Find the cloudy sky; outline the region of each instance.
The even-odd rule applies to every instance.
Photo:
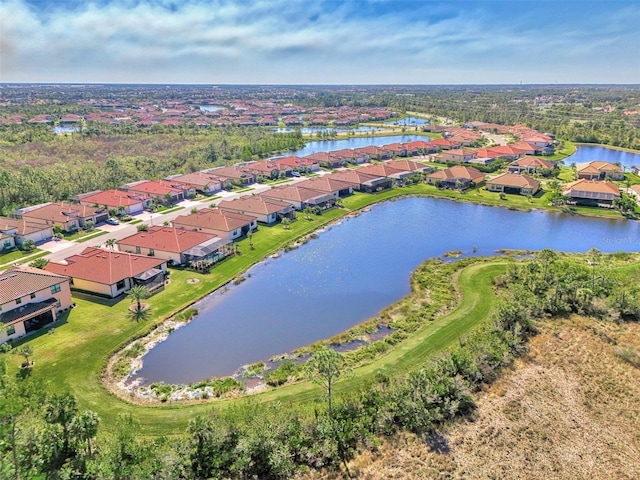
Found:
[[[640,83],[640,1],[593,1],[533,0],[529,1],[343,0],[0,0],[0,82],[283,84],[426,84],[563,83]]]

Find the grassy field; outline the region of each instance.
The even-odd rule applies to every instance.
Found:
[[[165,290],[149,299],[152,311],[151,321],[136,324],[126,318],[128,302],[123,300],[111,306],[77,299],[77,307],[65,317],[52,335],[44,334],[30,340],[36,364],[33,375],[44,379],[52,391],[70,391],[77,396],[81,406],[98,412],[106,428],[113,424],[119,414],[130,413],[141,422],[141,432],[152,435],[171,434],[181,431],[194,413],[208,411],[213,405],[222,406],[228,404],[229,400],[195,405],[173,405],[135,406],[118,398],[106,391],[101,382],[102,369],[111,355],[132,340],[147,333],[153,326],[241,274],[252,265],[296,239],[348,213],[377,202],[403,195],[425,195],[526,209],[544,206],[544,197],[529,199],[510,195],[505,202],[496,194],[479,189],[465,194],[438,190],[434,187],[422,184],[374,194],[355,194],[343,200],[345,209],[333,209],[307,220],[301,215],[287,230],[281,225],[269,227],[262,226],[252,239],[254,247],[245,239],[239,243],[239,254],[219,264],[207,275],[181,270],[172,270],[170,283]],[[504,263],[476,264],[466,268],[459,276],[461,303],[455,311],[422,328],[399,346],[370,364],[356,370],[356,374],[346,383],[337,385],[337,390],[364,386],[377,372],[392,375],[412,369],[429,356],[442,350],[485,318],[491,307],[493,294],[489,280],[503,269]],[[309,383],[299,383],[253,396],[258,401],[308,402],[322,397],[320,389]],[[16,369],[19,358],[10,355],[9,360]],[[197,284],[187,284],[190,277],[200,280]]]
[[[181,431],[194,413],[208,411],[213,405],[222,406],[228,404],[230,400],[194,405],[171,405],[135,406],[118,398],[106,391],[100,380],[102,370],[109,356],[132,339],[144,334],[159,320],[168,316],[239,274],[252,264],[276,250],[287,240],[308,232],[325,222],[342,214],[338,209],[310,221],[301,219],[293,223],[288,231],[279,226],[263,228],[253,237],[254,249],[250,249],[246,239],[240,245],[241,254],[220,264],[207,275],[181,270],[172,270],[170,283],[166,289],[148,300],[152,309],[154,321],[136,324],[127,319],[126,314],[129,303],[125,299],[111,306],[78,299],[76,308],[71,311],[56,328],[54,334],[43,334],[31,340],[36,364],[33,375],[44,379],[52,391],[70,391],[76,395],[83,408],[89,408],[98,412],[106,428],[113,424],[119,414],[130,413],[141,422],[141,431],[146,434],[157,435],[174,434]],[[503,268],[503,264],[479,264],[466,268],[460,276],[461,304],[456,311],[426,326],[390,353],[359,369],[349,381],[337,384],[337,391],[363,386],[379,371],[391,375],[414,368],[430,355],[443,349],[485,318],[493,297],[489,279]],[[258,401],[310,402],[322,397],[322,391],[315,385],[303,382],[253,396]],[[186,284],[189,278],[198,278],[200,282],[193,285]]]
[[[640,401],[640,365],[623,352],[636,350],[635,360],[639,362],[640,325],[636,323],[621,324],[576,316],[570,318],[542,322],[539,335],[532,339],[529,352],[487,390],[475,396],[479,407],[471,419],[443,427],[438,433],[445,448],[440,454],[431,450],[423,439],[410,434],[403,434],[384,441],[376,455],[367,452],[352,462],[351,469],[359,478],[372,480],[394,478],[412,479],[443,478],[507,479],[550,478],[561,480],[586,479],[598,480],[640,478],[640,414],[637,406]],[[335,478],[325,473],[311,473],[304,479]]]

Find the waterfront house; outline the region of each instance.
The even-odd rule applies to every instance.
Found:
[[[412,156],[424,155],[430,153],[435,153],[436,149],[431,142],[420,140],[417,140],[405,143],[404,146],[407,152],[407,155]]]
[[[482,156],[488,158],[499,158],[507,160],[516,160],[525,155],[525,151],[514,147],[510,145],[503,145],[487,148],[484,153],[478,152],[478,156]]]
[[[106,209],[122,210],[125,214],[133,215],[141,212],[150,205],[152,200],[150,196],[131,192],[126,192],[121,190],[111,189],[111,190],[91,192],[82,194],[76,196],[81,205],[93,205],[108,208]]]
[[[452,141],[448,139],[443,138],[439,138],[434,140],[430,143],[437,151],[444,150],[456,149],[461,147],[460,143],[456,141]]]
[[[454,189],[463,190],[480,184],[484,181],[485,175],[474,167],[456,165],[443,170],[435,171],[427,176],[427,183],[438,186],[440,188]]]
[[[344,197],[352,195],[355,184],[354,182],[347,182],[337,179],[331,175],[323,175],[325,176],[310,179],[301,184],[302,186],[330,194],[335,198]]]
[[[612,207],[614,201],[621,196],[618,186],[611,182],[607,181],[599,181],[583,179],[579,179],[566,185],[563,191],[563,195],[569,197],[569,203],[577,204],[581,204],[593,206]]]
[[[385,150],[390,153],[391,157],[399,156],[403,157],[407,156],[407,147],[402,143],[393,143],[391,144],[387,144],[381,147]]]
[[[381,161],[391,158],[391,153],[383,148],[377,146],[371,145],[372,146],[360,147],[355,149],[361,154],[366,156],[367,160],[368,161],[372,160]]]
[[[526,156],[512,162],[508,166],[508,171],[512,173],[535,173],[546,169],[551,170],[555,168],[555,163],[551,161],[541,159],[537,157],[530,156]]]
[[[510,194],[529,195],[534,196],[540,189],[540,182],[526,174],[508,173],[504,173],[494,178],[487,181],[486,184],[486,188],[490,191]]]
[[[383,174],[375,173],[369,173],[365,172],[361,169],[352,169],[334,173],[330,175],[330,179],[337,180],[352,185],[355,190],[368,193],[378,192],[392,187],[394,183],[392,179],[387,177]]]
[[[243,214],[220,210],[219,208],[205,208],[191,214],[178,216],[172,222],[172,226],[177,228],[200,231],[206,233],[230,240],[236,239],[257,228],[257,217]]]
[[[339,150],[330,152],[332,156],[336,157],[347,163],[361,164],[366,162],[369,158],[367,154],[355,149],[343,149]]]
[[[576,167],[579,180],[580,179],[595,180],[624,180],[624,173],[621,167],[612,163],[604,161],[593,161],[580,164]]]
[[[221,210],[248,215],[255,216],[259,222],[269,225],[273,224],[285,217],[291,219],[295,218],[294,208],[290,203],[270,198],[266,198],[258,195],[251,195],[232,200],[223,200],[217,205]]]
[[[71,308],[72,304],[69,279],[64,276],[25,266],[17,266],[0,273],[0,321],[4,328],[0,330],[0,343],[19,338],[56,321],[60,313]]]
[[[143,285],[151,291],[157,290],[163,287],[167,265],[166,260],[159,258],[132,254],[119,251],[88,247],[79,254],[68,257],[61,262],[49,262],[45,267],[45,271],[70,277],[72,289],[110,298],[114,298],[124,293],[136,285]]]
[[[223,238],[216,235],[195,230],[161,226],[152,226],[146,231],[142,231],[118,241],[117,244],[120,251],[160,258],[174,265],[182,265],[198,261],[221,258],[228,253],[223,247],[231,241],[227,238]]]
[[[302,182],[294,185],[275,187],[264,192],[258,195],[264,198],[277,200],[291,204],[297,210],[303,210],[308,207],[314,207],[327,208],[333,206],[335,202],[334,196],[332,194],[309,188],[305,186],[307,182]]]
[[[71,232],[87,225],[87,222],[93,222],[94,225],[107,219],[109,215],[107,208],[76,204],[61,201],[23,208],[13,213],[17,216],[29,220],[35,223],[42,223],[48,225],[60,227],[64,231]]]
[[[28,219],[20,219],[4,217],[0,216],[0,233],[12,237],[15,246],[21,247],[25,240],[31,240],[37,244],[50,240],[53,236],[53,231],[52,226],[41,223],[34,222]],[[8,244],[13,242],[5,239],[3,242]]]

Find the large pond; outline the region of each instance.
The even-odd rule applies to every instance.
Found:
[[[302,157],[319,152],[325,152],[334,151],[347,148],[353,149],[354,148],[364,147],[372,145],[379,146],[395,143],[399,143],[410,142],[416,140],[420,140],[429,141],[428,137],[417,135],[410,135],[396,135],[377,137],[363,137],[338,140],[318,141],[308,142],[305,147],[290,154]]]
[[[580,145],[574,154],[564,159],[564,164],[569,165],[573,163],[578,164],[596,160],[599,161],[606,161],[612,163],[618,163],[625,167],[636,167],[640,168],[640,153],[635,153],[598,146],[586,145]]]
[[[247,280],[223,293],[214,293],[196,305],[200,313],[191,323],[173,333],[146,356],[143,369],[138,374],[144,382],[189,383],[209,377],[230,375],[241,366],[271,357],[337,334],[375,315],[384,308],[409,293],[411,272],[426,259],[439,256],[450,250],[461,250],[464,254],[495,255],[497,249],[541,249],[546,247],[570,252],[584,252],[593,247],[609,252],[622,250],[633,251],[640,249],[640,224],[622,219],[609,220],[568,216],[539,211],[528,213],[438,199],[407,198],[377,205],[359,216],[345,220],[298,249],[255,266]]]

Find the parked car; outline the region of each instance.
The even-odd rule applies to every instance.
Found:
[[[110,225],[118,225],[120,224],[119,220],[118,220],[114,218],[109,218],[104,222]]]
[[[292,174],[292,176],[296,177],[300,177],[301,176],[299,172],[295,171],[293,171]]]

